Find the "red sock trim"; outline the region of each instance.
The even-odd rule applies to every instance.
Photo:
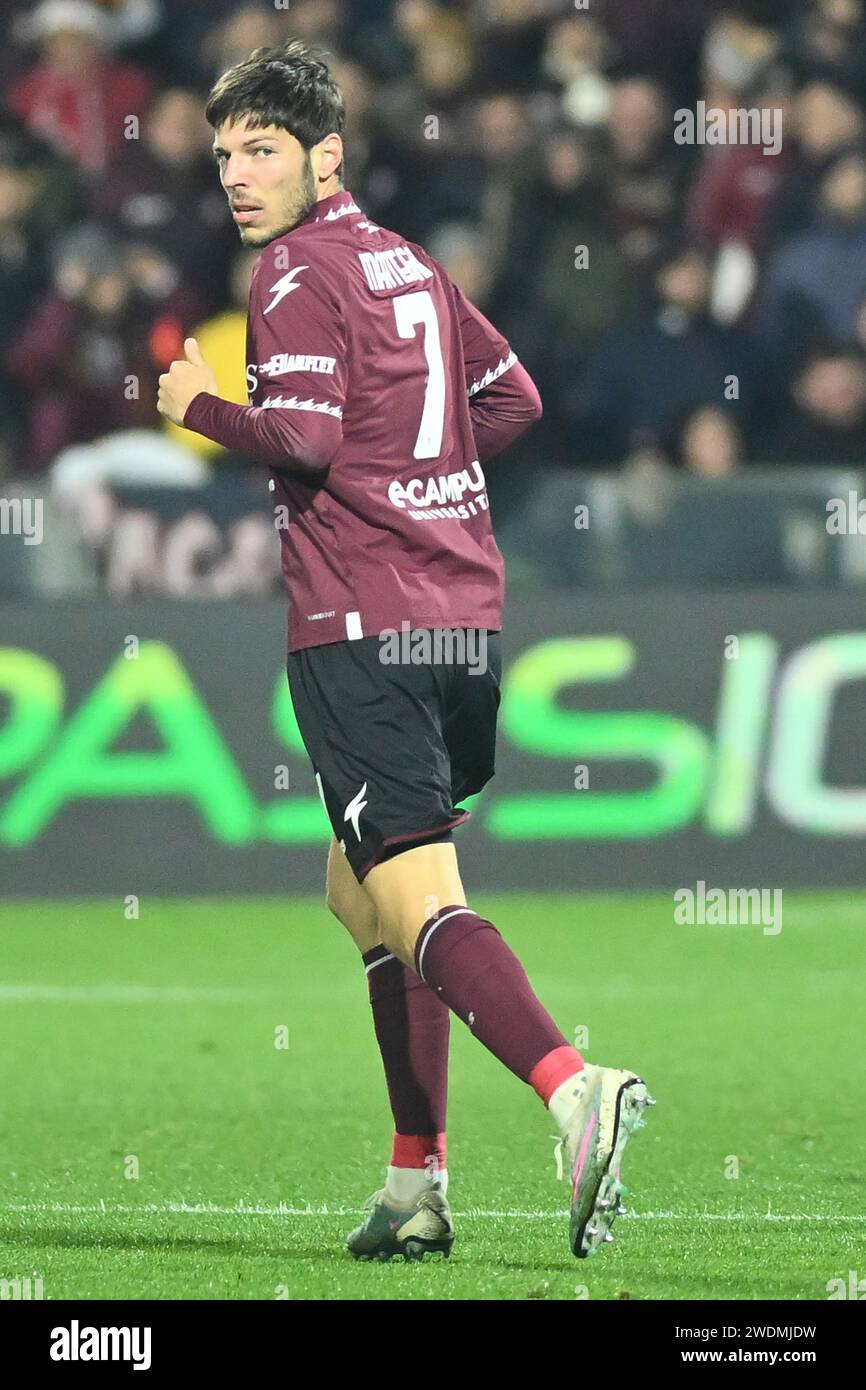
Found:
[[[440,1169],[446,1167],[446,1134],[443,1132],[432,1135],[408,1135],[394,1134],[391,1159],[391,1166],[404,1168],[433,1169],[434,1163]]]
[[[528,1081],[547,1107],[551,1097],[558,1087],[585,1066],[584,1059],[573,1047],[566,1045],[554,1049],[539,1061],[529,1074]]]

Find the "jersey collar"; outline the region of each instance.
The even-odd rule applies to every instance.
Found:
[[[305,219],[297,224],[298,227],[320,223],[330,223],[350,213],[358,213],[362,211],[356,204],[352,194],[347,190],[341,190],[318,201]]]

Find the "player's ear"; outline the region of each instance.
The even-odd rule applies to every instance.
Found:
[[[325,182],[336,174],[340,177],[343,166],[343,142],[338,133],[334,132],[325,137],[318,147],[319,160],[318,161],[319,167],[317,171],[320,182]]]

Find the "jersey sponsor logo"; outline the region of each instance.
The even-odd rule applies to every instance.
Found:
[[[343,411],[341,406],[323,402],[315,401],[311,398],[305,400],[301,400],[295,396],[287,397],[278,396],[267,398],[261,402],[261,409],[275,408],[317,412],[329,414],[342,420]]]
[[[361,209],[352,200],[349,203],[330,209],[324,217],[317,217],[314,222],[332,222],[352,213],[360,213]]]
[[[335,368],[336,358],[318,355],[281,353],[273,355],[267,362],[258,365],[258,371],[270,375],[277,375],[292,371],[306,371],[333,374]]]
[[[264,315],[268,314],[289,294],[300,287],[293,278],[310,267],[305,265],[295,267],[271,286],[269,291],[274,297],[268,307],[263,310]]]
[[[391,289],[433,278],[433,272],[419,261],[405,244],[400,246],[376,252],[358,252],[358,258],[361,263],[369,287],[373,290]]]
[[[260,364],[250,363],[246,366],[247,389],[250,396],[257,389],[259,374],[269,377],[275,377],[295,371],[301,371],[333,375],[335,370],[336,358],[318,355],[281,353],[272,355],[268,361]]]
[[[392,481],[388,488],[388,497],[391,504],[405,510],[410,507],[425,508],[434,504],[441,506],[446,503],[460,503],[467,492],[481,495],[487,484],[479,461],[475,460],[470,468],[424,479],[415,478],[406,483],[396,480]]]
[[[348,804],[344,813],[344,821],[352,824],[359,842],[362,838],[359,826],[359,816],[368,803],[364,798],[367,791],[367,784],[366,780],[362,787],[353,799]]]
[[[467,395],[472,396],[499,378],[506,371],[518,361],[516,354],[512,349],[507,356],[501,359],[497,366],[491,368],[479,379],[470,384]]]
[[[422,520],[457,519],[463,520],[488,510],[488,499],[486,492],[477,495],[473,501],[463,504],[432,509],[410,509],[408,514],[412,519]]]

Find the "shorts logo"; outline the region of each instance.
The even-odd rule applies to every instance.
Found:
[[[367,782],[365,782],[360,790],[347,806],[344,815],[344,821],[350,821],[360,843],[361,837],[359,822],[360,813],[364,810],[368,803],[363,799],[367,791]]]

